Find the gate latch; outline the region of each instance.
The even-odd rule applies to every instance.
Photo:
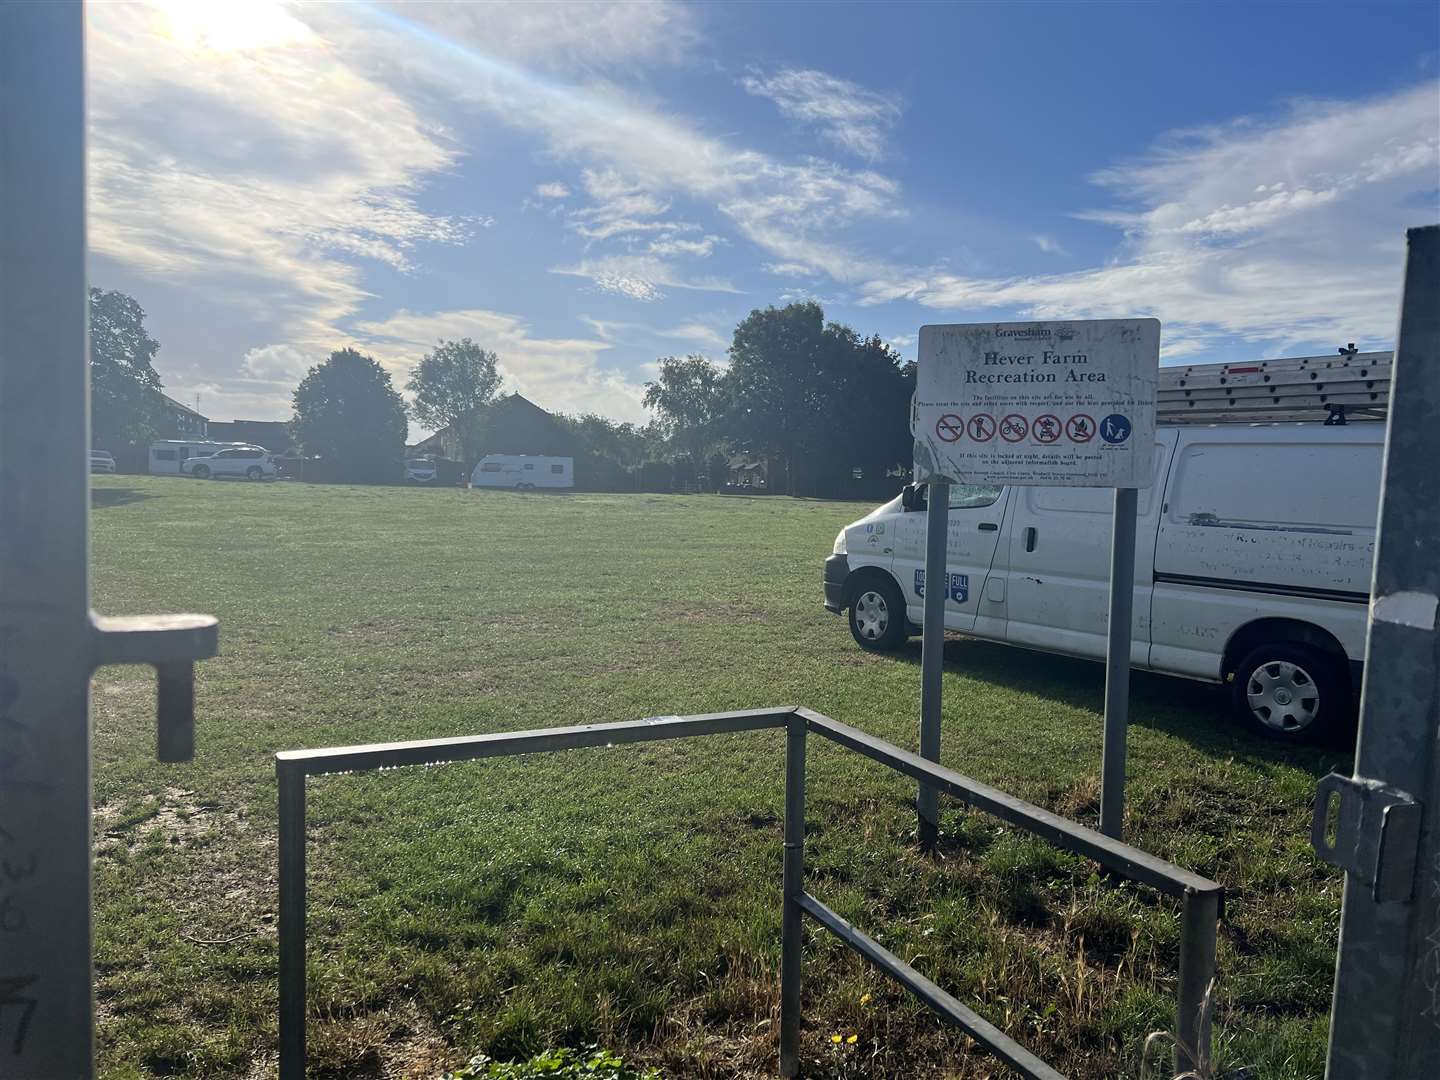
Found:
[[[1331,773],[1318,782],[1312,819],[1311,842],[1316,855],[1327,863],[1343,869],[1364,885],[1370,888],[1375,902],[1408,902],[1412,897],[1424,805],[1405,792],[1376,780]],[[1332,805],[1335,809],[1333,844],[1328,837]]]

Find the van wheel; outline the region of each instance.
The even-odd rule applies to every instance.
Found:
[[[197,478],[204,480],[209,478],[210,474],[210,470],[208,466],[202,465],[196,465],[192,471],[192,475]]]
[[[1291,742],[1309,742],[1321,739],[1337,730],[1350,711],[1349,678],[1335,659],[1305,644],[1282,642],[1259,647],[1248,654],[1232,673],[1233,707],[1247,724],[1265,736]]]
[[[256,466],[250,466],[246,472],[246,476],[249,480],[256,481],[260,480],[263,475],[263,470]]]
[[[906,638],[906,616],[903,599],[897,586],[889,577],[868,577],[860,585],[850,605],[848,618],[850,630],[856,642],[867,651],[891,651],[899,647]]]

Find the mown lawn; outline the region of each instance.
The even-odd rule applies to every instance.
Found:
[[[550,495],[214,482],[120,476],[94,482],[94,606],[103,613],[195,610],[219,615],[223,655],[198,669],[198,758],[184,767],[153,762],[152,679],[143,669],[105,669],[95,685],[97,966],[100,1052],[104,1076],[262,1077],[275,1071],[276,750],[800,703],[904,745],[915,744],[919,642],[897,658],[863,655],[819,603],[821,562],[837,529],[868,507],[777,498]],[[310,1029],[313,1076],[432,1076],[482,1050],[500,1059],[597,1042],[674,1077],[749,1077],[775,1072],[783,737],[766,733],[315,780],[310,783]],[[1091,865],[948,805],[938,857],[916,853],[911,784],[853,754],[811,739],[808,883],[822,899],[1075,1077],[1138,1076],[1144,1037],[1171,1024],[1178,928],[1174,904],[1101,877]],[[1321,1076],[1341,880],[1307,850],[1308,805],[1316,776],[1346,762],[1343,750],[1279,751],[1232,726],[1212,689],[1175,680],[1136,676],[1127,839],[1227,885],[1217,1043],[1225,1068],[1252,1063],[1266,1080]],[[1096,665],[956,639],[946,647],[944,762],[1087,823],[1097,810],[1102,670]],[[805,1054],[811,1076],[1004,1076],[1004,1072],[812,926],[807,930]]]

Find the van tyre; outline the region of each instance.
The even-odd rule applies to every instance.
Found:
[[[857,587],[849,608],[848,620],[851,633],[857,643],[867,651],[881,652],[896,650],[907,638],[906,613],[903,598],[897,585],[889,577],[867,576]]]
[[[246,474],[247,479],[254,481],[260,480],[263,475],[262,469],[257,466],[252,466],[247,469]]]
[[[210,474],[210,470],[208,466],[202,465],[198,465],[191,471],[196,478],[204,480],[209,478]]]
[[[1246,655],[1231,675],[1232,701],[1237,713],[1251,728],[1268,737],[1290,742],[1312,742],[1330,737],[1340,729],[1351,714],[1351,696],[1348,675],[1341,660],[1302,643],[1280,642],[1257,648]]]

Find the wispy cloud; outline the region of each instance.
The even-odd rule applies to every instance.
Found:
[[[683,274],[667,260],[650,255],[610,255],[581,261],[575,264],[552,267],[551,273],[588,278],[601,290],[643,301],[655,301],[665,297],[665,288],[731,293],[740,292],[728,279],[714,276],[697,276]]]
[[[754,74],[742,79],[742,86],[751,94],[771,99],[784,116],[816,129],[830,142],[868,161],[877,161],[885,154],[889,131],[902,115],[902,104],[898,96],[881,94],[848,81],[815,69],[783,69],[769,76]]]
[[[547,182],[536,185],[535,192],[536,196],[543,199],[567,199],[571,193],[567,185],[560,182]]]
[[[1177,356],[1197,352],[1217,338],[1235,336],[1279,350],[1327,347],[1349,341],[1383,343],[1393,339],[1404,227],[1416,224],[1415,193],[1433,191],[1440,160],[1439,84],[1430,83],[1362,102],[1297,102],[1276,120],[1248,120],[1171,135],[1146,156],[1102,172],[1096,182],[1115,194],[1118,205],[1080,215],[1124,230],[1120,256],[1108,264],[1071,273],[996,279],[967,277],[944,270],[894,270],[871,279],[861,291],[871,304],[903,297],[958,314],[1005,308],[1036,318],[1113,317],[1152,314],[1166,322],[1167,354]]]
[[[1069,255],[1068,251],[1053,237],[1047,234],[1035,234],[1031,238],[1038,248],[1046,254]]]

